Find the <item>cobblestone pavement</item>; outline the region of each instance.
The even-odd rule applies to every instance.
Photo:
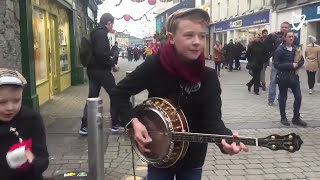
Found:
[[[320,142],[318,141],[320,133],[319,108],[320,85],[316,83],[314,95],[308,94],[305,70],[301,70],[301,86],[303,99],[301,111],[301,117],[311,125],[307,128],[296,127],[291,125],[289,129],[279,123],[279,112],[277,103],[273,106],[267,106],[267,92],[261,91],[260,97],[248,92],[245,84],[250,78],[246,70],[230,72],[223,70],[220,78],[222,89],[222,107],[223,119],[228,127],[235,131],[239,131],[241,136],[252,137],[265,137],[271,134],[277,134],[284,135],[292,131],[299,134],[304,142],[300,151],[293,153],[282,151],[272,151],[266,148],[256,147],[250,147],[250,152],[232,156],[221,154],[220,150],[213,144],[209,145],[207,158],[203,170],[203,179],[235,179],[239,180],[246,179],[320,179]],[[41,107],[40,110],[45,120],[47,131],[47,142],[50,155],[50,165],[44,175],[49,177],[72,171],[88,171],[87,138],[79,135],[80,120],[88,91],[88,84],[83,85],[74,86],[57,95],[50,101]],[[105,179],[126,180],[132,179],[132,154],[129,140],[123,134],[110,134],[109,102],[107,94],[102,90],[100,95],[103,99],[105,123],[104,122],[106,141],[104,161],[105,173]],[[120,58],[119,63],[121,72],[115,73],[116,82],[125,77],[125,71],[133,70],[142,61],[130,62]],[[135,169],[138,177],[145,177],[147,168],[145,164],[135,155]],[[288,119],[292,116],[293,97],[289,92],[287,106]],[[147,97],[147,93],[143,92],[136,96],[136,102],[139,103]],[[211,60],[205,63],[212,68],[214,64]],[[268,82],[270,68],[268,68],[266,77]]]

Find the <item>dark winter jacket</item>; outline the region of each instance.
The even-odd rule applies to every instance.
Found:
[[[115,45],[111,48],[111,55],[114,56],[119,56],[120,51],[119,53],[119,47]]]
[[[34,112],[30,109],[26,107],[22,106],[20,111],[11,121],[7,122],[0,121],[0,180],[43,180],[42,173],[47,169],[49,162],[49,157],[46,145],[46,139],[45,130],[44,126],[43,121],[39,113]],[[27,171],[19,171],[11,169],[9,167],[6,160],[6,155],[10,147],[15,144],[20,142],[15,133],[10,131],[10,127],[15,128],[18,133],[23,140],[32,139],[32,153],[34,154],[35,158],[31,166]]]
[[[265,46],[262,42],[258,42],[252,41],[248,46],[248,48],[246,52],[246,56],[250,65],[252,70],[258,70],[262,69],[264,63],[269,59],[268,52]]]
[[[121,120],[125,124],[135,117],[135,113],[129,100],[130,96],[145,90],[149,91],[149,97],[160,97],[172,99],[177,105],[178,97],[181,96],[180,105],[190,126],[191,132],[232,135],[232,132],[226,128],[221,118],[221,89],[217,74],[214,70],[208,67],[205,68],[205,78],[201,81],[201,86],[199,90],[188,94],[183,91],[184,95],[180,96],[181,89],[180,85],[185,84],[174,77],[170,76],[161,65],[160,59],[159,55],[152,55],[147,57],[147,60],[140,65],[114,88],[111,94],[111,100],[112,108],[119,109]],[[207,144],[195,143],[191,143],[185,157],[181,162],[175,165],[175,167],[188,168],[193,168],[200,167],[204,164],[207,148]]]
[[[286,45],[281,44],[277,49],[275,52],[274,58],[273,59],[275,68],[279,70],[277,71],[293,71],[294,69],[293,65],[296,51],[296,46],[293,46],[292,51],[286,50],[288,49],[284,46]],[[304,63],[304,61],[303,56],[300,61],[298,63],[298,68],[300,68]]]
[[[231,43],[229,43],[225,46],[224,47],[225,53],[224,57],[225,56],[227,60],[233,60],[235,57],[235,53],[234,48],[235,50],[235,46],[234,44],[230,42]]]
[[[114,63],[110,57],[111,56],[112,56],[110,49],[110,45],[108,37],[108,30],[106,27],[98,26],[90,33],[92,45],[93,53],[93,60],[91,60],[87,67],[89,71],[90,70],[111,70],[114,65]]]
[[[235,44],[234,47],[234,55],[235,59],[240,59],[241,55],[243,50],[245,50],[244,46],[240,43],[239,42]]]

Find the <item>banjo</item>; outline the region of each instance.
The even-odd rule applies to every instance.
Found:
[[[152,141],[147,147],[152,152],[140,152],[134,138],[134,133],[132,128],[129,128],[130,122],[126,125],[126,135],[129,136],[135,151],[140,158],[147,163],[156,167],[165,168],[172,166],[180,160],[184,158],[188,148],[189,142],[208,143],[212,143],[221,144],[221,140],[225,139],[227,143],[231,143],[235,142],[238,143],[242,142],[246,145],[255,146],[260,146],[268,148],[272,150],[286,150],[292,153],[299,150],[303,142],[300,137],[300,136],[293,133],[283,136],[274,134],[265,138],[235,137],[227,135],[206,134],[198,133],[193,133],[189,132],[188,124],[185,116],[182,110],[177,108],[175,104],[171,100],[163,98],[154,97],[146,100],[142,103],[136,106],[136,115],[140,122],[145,126]]]

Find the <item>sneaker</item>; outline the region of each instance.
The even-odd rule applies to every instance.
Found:
[[[83,135],[87,135],[87,128],[86,127],[83,127],[79,130],[79,134]]]
[[[282,124],[286,126],[290,126],[290,123],[289,123],[287,118],[281,118],[281,122],[280,120],[281,124]]]
[[[266,91],[266,85],[264,84],[262,84],[261,87],[263,91]]]
[[[313,89],[309,89],[309,94],[312,94],[313,93]]]
[[[273,106],[273,102],[268,102],[269,107],[270,106]]]
[[[125,128],[119,125],[114,126],[112,128],[112,132],[122,132],[126,129]]]

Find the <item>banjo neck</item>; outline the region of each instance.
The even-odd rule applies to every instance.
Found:
[[[302,142],[303,143],[300,137],[294,133],[291,133],[287,135],[283,136],[278,135],[274,134],[264,138],[239,137],[235,137],[227,135],[207,134],[200,133],[180,132],[171,132],[169,133],[173,141],[182,141],[202,143],[210,143],[221,144],[221,139],[225,139],[228,144],[235,142],[238,144],[241,142],[246,145],[253,146],[260,146],[268,148],[272,150],[286,150],[290,152],[294,152],[299,150],[301,146]]]
[[[259,146],[259,143],[260,139],[258,138],[242,137],[236,138],[232,136],[225,135],[207,134],[198,133],[180,132],[171,132],[171,137],[173,141],[185,141],[189,142],[206,143],[210,143],[221,144],[221,140],[223,139],[227,140],[225,141],[230,144],[234,142],[239,143],[241,142],[245,144],[246,145],[255,146]],[[262,143],[260,141],[260,143],[261,145]]]

